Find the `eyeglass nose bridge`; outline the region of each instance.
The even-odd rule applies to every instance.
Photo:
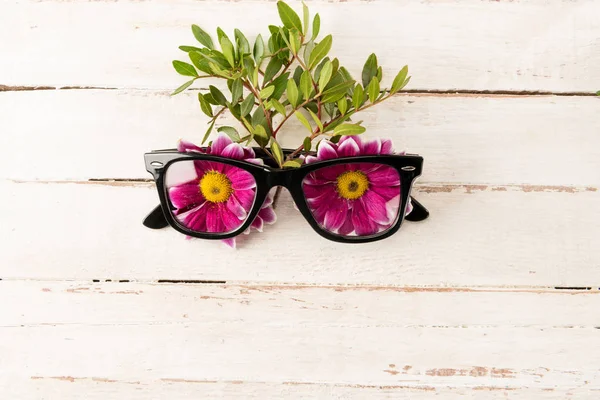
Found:
[[[267,182],[270,187],[280,186],[284,187],[288,189],[291,187],[292,175],[290,170],[275,169],[271,169],[267,171],[269,172]]]

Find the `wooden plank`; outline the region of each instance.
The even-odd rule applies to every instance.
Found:
[[[5,183],[0,186],[3,221],[0,227],[0,241],[5,249],[0,255],[0,278],[81,279],[187,279],[335,284],[339,282],[398,285],[469,286],[487,285],[595,286],[600,282],[599,257],[595,242],[600,235],[599,192],[585,189],[566,191],[562,188],[477,186],[421,186],[414,193],[431,211],[431,219],[422,223],[408,223],[390,239],[364,245],[335,244],[318,236],[294,209],[286,191],[278,208],[279,220],[274,226],[267,226],[264,233],[241,237],[237,252],[216,241],[190,240],[171,229],[155,231],[142,227],[141,220],[157,204],[157,195],[153,186],[128,183],[102,184],[77,184]]]
[[[398,399],[421,400],[430,399],[434,395],[449,400],[460,400],[477,399],[481,400],[516,399],[550,399],[573,400],[598,397],[598,390],[584,387],[562,388],[553,387],[537,389],[525,387],[517,389],[509,388],[478,386],[473,388],[451,387],[427,387],[415,388],[397,385],[324,384],[320,383],[294,382],[273,383],[269,382],[246,382],[237,380],[228,382],[160,381],[143,381],[123,382],[112,379],[106,382],[104,378],[80,378],[60,377],[36,377],[36,379],[20,379],[12,380],[3,385],[6,395],[25,400],[39,399],[42,394],[46,400],[79,400],[83,398],[91,400],[104,400],[108,398],[126,398],[130,400],[163,399],[191,400],[224,398],[262,400],[268,398],[303,399]]]
[[[495,2],[474,0],[443,2],[384,1],[370,2],[353,0],[341,2],[312,1],[310,5],[313,12],[320,12],[322,19],[322,34],[332,33],[335,39],[332,51],[356,77],[370,52],[376,52],[389,76],[407,63],[413,72],[412,89],[522,90],[563,92],[580,91],[591,93],[600,88],[600,72],[594,66],[600,65],[600,21],[597,17],[600,7],[597,2],[581,0]],[[200,3],[194,0],[114,1],[48,1],[25,0],[17,2],[2,2],[0,14],[10,16],[2,25],[3,34],[11,39],[0,42],[0,54],[11,54],[10,62],[0,63],[1,85],[87,86],[173,89],[184,81],[172,69],[170,61],[183,55],[176,46],[194,43],[189,27],[194,22],[214,33],[218,23],[229,33],[237,26],[252,39],[259,33],[267,34],[267,24],[280,21],[273,1],[204,1]],[[32,61],[31,48],[37,49],[35,59],[44,60],[43,67]]]
[[[423,96],[396,96],[378,107],[365,111],[360,117],[368,128],[367,137],[390,137],[398,148],[421,154],[425,157],[425,167],[421,182],[473,183],[478,184],[516,184],[600,186],[600,119],[596,118],[600,99],[583,97]],[[170,98],[166,92],[145,91],[49,91],[0,93],[0,147],[19,150],[4,153],[0,177],[24,180],[73,180],[93,178],[150,178],[144,167],[142,154],[152,149],[171,148],[181,137],[199,142],[204,134],[206,119],[200,111],[193,94]],[[294,120],[279,137],[284,146],[298,145],[305,136],[304,128]],[[231,120],[222,119],[218,124],[227,125]]]
[[[148,392],[157,388],[158,393],[199,392],[214,396],[225,393],[254,396],[267,393],[352,396],[372,394],[380,399],[398,395],[448,394],[452,398],[488,398],[501,395],[537,395],[592,396],[600,390],[600,338],[597,333],[599,292],[572,294],[542,291],[523,292],[406,291],[391,287],[374,290],[368,288],[223,285],[159,285],[130,283],[3,282],[0,297],[3,303],[14,305],[0,309],[1,386],[17,398],[33,398],[37,390],[49,390],[49,395],[65,392],[72,398],[84,389],[93,390],[95,398],[122,390]]]

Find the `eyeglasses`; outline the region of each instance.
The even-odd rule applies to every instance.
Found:
[[[323,237],[332,241],[348,243],[363,243],[384,239],[398,231],[404,219],[411,221],[422,221],[430,215],[427,209],[410,196],[413,182],[422,173],[423,157],[416,155],[382,155],[347,157],[309,163],[296,168],[281,169],[271,163],[264,150],[255,147],[256,156],[265,160],[265,166],[219,156],[197,153],[182,153],[174,149],[153,151],[144,155],[147,171],[153,175],[161,203],[144,220],[145,226],[156,230],[169,226],[189,236],[206,239],[227,239],[237,236],[249,228],[261,209],[271,189],[280,186],[288,188],[298,209],[314,230]],[[284,155],[292,154],[292,150],[284,150]],[[413,211],[404,216],[411,205]]]

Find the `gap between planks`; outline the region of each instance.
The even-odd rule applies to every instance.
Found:
[[[403,286],[335,283],[329,284],[294,283],[276,282],[223,281],[213,280],[179,279],[170,279],[166,278],[153,280],[135,279],[106,279],[108,278],[86,280],[52,279],[14,278],[0,278],[0,281],[13,282],[67,283],[81,285],[100,283],[108,283],[112,284],[125,283],[144,284],[157,286],[198,285],[209,285],[220,288],[237,288],[241,290],[255,290],[260,291],[283,290],[287,291],[309,289],[327,289],[339,292],[353,291],[421,293],[433,292],[442,293],[537,293],[570,294],[600,294],[600,285],[582,286],[527,286],[523,285],[505,286],[479,286],[475,285],[465,286]]]
[[[485,97],[525,97],[548,96],[577,97],[594,97],[599,95],[595,92],[573,91],[558,92],[548,91],[539,91],[525,90],[521,91],[507,90],[478,90],[456,89],[409,89],[395,95],[402,96],[408,95],[413,96],[417,96],[421,95],[426,96],[430,95],[439,96],[462,97],[482,96]],[[170,93],[171,89],[141,88],[111,87],[91,86],[76,86],[78,85],[60,87],[40,85],[38,86],[26,86],[4,85],[0,85],[0,92],[29,91],[38,91],[42,90],[46,91],[55,90],[114,90],[143,91],[145,90],[155,92],[167,91]],[[208,88],[194,88],[190,91],[208,90]]]
[[[462,191],[468,194],[484,191],[499,192],[513,191],[516,192],[527,192],[573,193],[586,192],[597,192],[599,188],[591,186],[542,185],[517,184],[503,185],[481,184],[468,184],[464,183],[452,184],[429,182],[417,183],[414,188],[419,192],[424,193],[450,193],[454,191]],[[92,178],[87,180],[26,180],[10,179],[7,181],[18,184],[65,184],[88,185],[94,185],[118,187],[152,187],[155,181],[151,179],[135,178]]]

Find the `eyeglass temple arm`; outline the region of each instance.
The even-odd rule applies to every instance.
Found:
[[[151,229],[161,229],[167,227],[168,223],[164,215],[161,205],[158,205],[147,215],[143,222],[143,225]],[[405,217],[406,220],[416,222],[421,221],[425,219],[429,216],[429,211],[420,203],[411,196],[413,208],[412,212]]]

